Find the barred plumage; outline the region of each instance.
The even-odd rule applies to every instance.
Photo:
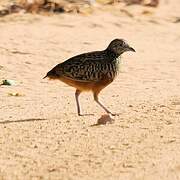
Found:
[[[108,113],[112,113],[99,102],[98,97],[99,92],[114,80],[118,73],[120,60],[120,55],[127,51],[136,51],[128,45],[123,39],[114,39],[105,50],[101,51],[97,51],[81,54],[71,58],[66,61],[55,66],[52,70],[47,73],[46,77],[48,77],[51,79],[58,79],[62,81],[67,84],[76,88],[76,104],[77,102],[78,115],[80,115],[80,108],[78,98],[79,94],[83,91],[93,91],[95,101]]]

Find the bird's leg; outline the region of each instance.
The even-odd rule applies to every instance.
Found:
[[[80,110],[79,97],[79,96],[81,92],[81,91],[77,89],[75,93],[76,104],[77,106],[77,110],[79,117],[81,115]]]
[[[94,94],[94,99],[105,111],[109,114],[114,115],[116,115],[112,113],[99,101],[98,97],[98,93],[94,93],[93,96]]]

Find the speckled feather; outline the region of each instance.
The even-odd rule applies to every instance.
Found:
[[[87,53],[81,54],[71,58],[64,62],[59,64],[52,69],[51,71],[58,76],[63,76],[67,78],[70,78],[77,81],[90,82],[94,82],[99,81],[105,77],[110,79],[114,79],[116,76],[118,72],[119,66],[119,60],[121,59],[114,54],[106,50],[102,51],[98,51]]]

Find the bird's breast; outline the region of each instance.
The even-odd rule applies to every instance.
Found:
[[[106,66],[109,68],[106,68],[106,72],[108,76],[108,77],[113,79],[118,75],[120,62],[119,60],[116,60],[112,61],[110,64],[109,62]]]

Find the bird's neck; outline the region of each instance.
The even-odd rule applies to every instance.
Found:
[[[121,54],[118,54],[108,49],[106,49],[106,52],[110,59],[115,60],[115,59],[119,59],[120,55]]]

